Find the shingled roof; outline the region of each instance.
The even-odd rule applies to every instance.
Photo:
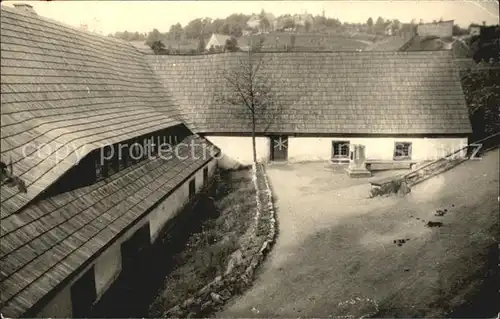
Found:
[[[15,174],[26,182],[28,193],[18,193],[16,188],[1,187],[1,219],[5,218],[22,207],[50,185],[87,153],[105,144],[110,144],[181,123],[175,117],[174,104],[138,50],[128,43],[71,28],[47,19],[2,6],[1,13],[1,158],[4,163],[12,161]]]
[[[399,51],[423,51],[446,50],[451,50],[452,54],[454,58],[470,58],[472,55],[471,51],[468,45],[462,40],[455,38],[448,37],[444,38],[433,36],[420,36],[416,35],[400,47]]]
[[[449,51],[420,52],[373,52],[264,53],[256,54],[264,59],[266,65],[260,70],[269,78],[274,90],[280,93],[281,112],[277,114],[264,114],[257,119],[257,131],[263,133],[391,134],[464,134],[472,132],[459,76]],[[165,86],[171,90],[183,111],[183,119],[195,131],[201,133],[251,133],[251,121],[243,116],[244,108],[225,104],[214,98],[214,93],[227,89],[227,84],[221,72],[240,66],[238,60],[247,59],[247,54],[223,54],[199,56],[149,56],[148,60],[162,79]]]
[[[189,148],[178,148],[179,156],[173,156],[146,160],[123,170],[100,182],[36,202],[17,213],[2,220],[2,230],[0,246],[0,308],[3,314],[10,317],[28,316],[33,318],[38,314],[31,308],[45,296],[79,269],[88,264],[90,258],[99,254],[132,225],[151,210],[153,204],[160,201],[172,192],[211,158],[206,157],[202,147],[193,148],[194,156]],[[199,137],[192,135],[181,142],[188,144],[192,142],[201,145],[211,146],[207,141]],[[214,147],[212,155],[219,151]]]

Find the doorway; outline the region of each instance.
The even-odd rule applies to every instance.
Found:
[[[270,139],[270,152],[271,156],[270,156],[272,161],[286,161],[288,157],[288,136],[271,136]]]
[[[74,283],[71,287],[72,318],[87,318],[97,297],[95,285],[95,278],[94,267],[92,266],[87,272]]]
[[[126,241],[121,245],[122,265],[122,273],[124,277],[127,277],[127,280],[140,278],[147,266],[149,261],[149,254],[151,246],[150,237],[150,228],[149,223],[147,223],[139,229]]]

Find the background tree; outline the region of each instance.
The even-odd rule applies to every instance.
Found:
[[[383,34],[384,32],[385,26],[385,22],[383,18],[382,17],[378,17],[375,24],[374,28],[376,33],[379,34]]]
[[[185,38],[190,39],[197,39],[203,31],[203,24],[202,19],[198,18],[189,22],[184,28],[184,34]]]
[[[239,114],[242,118],[251,120],[251,127],[253,162],[257,163],[256,136],[257,120],[265,125],[262,131],[266,131],[273,122],[276,116],[282,112],[281,104],[282,98],[280,95],[283,90],[276,87],[276,81],[280,81],[280,78],[270,76],[270,72],[266,72],[268,61],[264,59],[264,55],[250,51],[246,54],[239,54],[236,58],[236,62],[229,68],[223,71],[221,75],[225,80],[225,84],[215,94],[215,100],[219,103],[231,105],[236,109],[240,110]]]
[[[170,29],[168,33],[168,37],[170,40],[174,40],[178,41],[179,40],[183,37],[184,31],[180,23],[178,23],[176,24],[171,26]]]
[[[203,35],[200,35],[197,49],[198,49],[197,51],[198,53],[202,53],[205,52],[205,45],[206,47],[205,41]]]
[[[310,31],[312,26],[310,22],[311,21],[305,21],[304,26],[305,31],[308,32]]]
[[[158,41],[154,41],[150,46],[154,53],[158,55],[167,54],[168,52],[165,48],[165,46],[163,42],[159,40]]]
[[[262,9],[260,14],[259,17],[260,21],[259,22],[259,26],[262,32],[263,31],[269,31],[271,25],[269,20],[264,10]]]
[[[158,29],[153,29],[151,32],[150,31],[146,40],[146,44],[150,46],[154,43],[162,40],[163,39],[163,35],[160,33]]]
[[[234,37],[230,37],[232,38],[226,40],[225,47],[223,48],[227,51],[231,52],[235,52],[239,51],[239,47],[238,46],[237,41]]]
[[[500,132],[500,115],[498,103],[500,99],[500,84],[497,82],[500,77],[500,69],[493,66],[489,67],[462,71],[461,74],[462,85],[467,103],[474,136],[476,140],[492,134]]]
[[[369,17],[367,21],[368,31],[371,33],[373,33],[373,20],[370,16],[370,19]]]

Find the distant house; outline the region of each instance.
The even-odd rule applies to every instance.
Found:
[[[247,26],[252,29],[256,29],[260,32],[271,32],[275,30],[277,25],[277,19],[272,13],[266,12],[264,14],[265,20],[266,18],[269,23],[269,27],[267,28],[263,28],[261,22],[261,16],[256,14],[252,15],[247,22]]]
[[[260,25],[260,20],[261,20],[259,15],[253,14],[249,19],[247,22],[247,26],[250,28],[253,28],[258,29]]]
[[[205,49],[208,51],[212,48],[216,50],[219,50],[224,48],[227,40],[231,39],[231,36],[222,34],[219,34],[213,33],[210,39],[207,43]]]
[[[390,22],[385,26],[384,33],[386,35],[391,36],[393,32],[393,23],[392,21]]]
[[[457,59],[469,58],[472,56],[472,52],[468,45],[462,40],[457,38],[447,37],[426,36],[422,37],[417,35],[415,35],[398,50],[403,51],[425,51],[446,50],[450,50],[454,58]]]
[[[141,52],[145,54],[154,54],[154,52],[152,48],[143,41],[130,41],[130,45],[131,44],[137,49]]]
[[[453,37],[453,30],[454,20],[447,20],[449,21],[444,21],[429,23],[424,23],[417,25],[417,35],[424,37],[428,36],[445,37]]]
[[[294,15],[294,22],[296,26],[305,26],[308,22],[311,26],[313,24],[314,20],[312,15],[307,13],[301,13],[303,14],[298,14]]]

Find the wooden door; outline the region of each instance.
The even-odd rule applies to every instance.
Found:
[[[287,160],[288,152],[288,137],[286,136],[272,136],[270,140],[271,154],[271,160],[274,161],[285,161]]]
[[[94,267],[89,270],[81,277],[71,286],[72,318],[84,318],[88,317],[96,298],[95,278]]]
[[[127,280],[134,278],[140,278],[142,272],[146,267],[149,260],[149,255],[151,246],[150,237],[150,230],[149,223],[148,223],[136,231],[133,236],[123,243],[121,247],[122,261],[122,274],[127,277]]]

